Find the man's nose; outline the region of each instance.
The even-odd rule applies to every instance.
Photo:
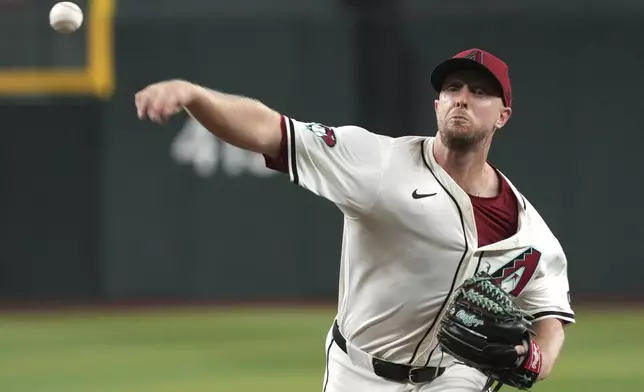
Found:
[[[460,108],[467,108],[468,106],[470,95],[469,91],[467,86],[463,86],[459,91],[455,99],[455,105]]]

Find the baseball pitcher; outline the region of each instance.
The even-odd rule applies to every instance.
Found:
[[[330,327],[325,346],[326,366],[322,387],[324,392],[442,392],[477,392],[498,389],[505,385],[527,390],[550,375],[564,342],[564,326],[575,321],[569,298],[566,257],[561,246],[535,208],[500,170],[486,160],[495,132],[505,126],[512,114],[512,92],[508,68],[502,60],[480,49],[468,49],[439,64],[431,73],[431,84],[438,94],[434,104],[438,130],[436,136],[387,137],[354,125],[334,126],[296,120],[252,99],[218,92],[181,80],[165,81],[150,85],[135,95],[138,118],[161,122],[184,109],[214,135],[235,146],[264,155],[268,167],[286,173],[294,183],[334,203],[345,214],[337,315]]]

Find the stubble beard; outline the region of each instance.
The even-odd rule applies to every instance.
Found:
[[[485,144],[487,133],[484,129],[476,129],[464,132],[464,131],[453,129],[448,127],[439,128],[439,134],[442,144],[452,151],[465,152],[474,150]]]

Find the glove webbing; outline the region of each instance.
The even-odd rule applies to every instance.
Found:
[[[487,296],[480,293],[471,288],[462,292],[463,298],[484,309],[498,315],[508,315],[526,320],[527,313],[515,306],[511,299],[502,288],[492,283],[491,277],[474,277],[465,281],[462,287],[468,287],[475,286]]]

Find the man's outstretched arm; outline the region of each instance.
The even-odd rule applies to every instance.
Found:
[[[209,131],[225,142],[243,149],[266,155],[273,158],[278,158],[280,151],[280,144],[282,139],[281,120],[281,115],[257,100],[240,96],[227,94],[211,90],[189,82],[180,80],[172,80],[152,84],[139,91],[135,96],[138,118],[143,119],[147,117],[156,123],[164,123],[172,116],[185,109],[191,116]]]
[[[292,182],[338,205],[346,214],[355,217],[367,214],[375,204],[380,192],[383,175],[383,143],[387,144],[388,140],[357,126],[350,125],[331,127],[317,123],[299,121],[273,110],[257,100],[218,92],[184,81],[174,80],[152,84],[139,92],[134,96],[139,119],[148,118],[157,123],[164,123],[173,115],[185,109],[205,128],[221,140],[236,147],[265,155],[267,167],[288,174]]]

